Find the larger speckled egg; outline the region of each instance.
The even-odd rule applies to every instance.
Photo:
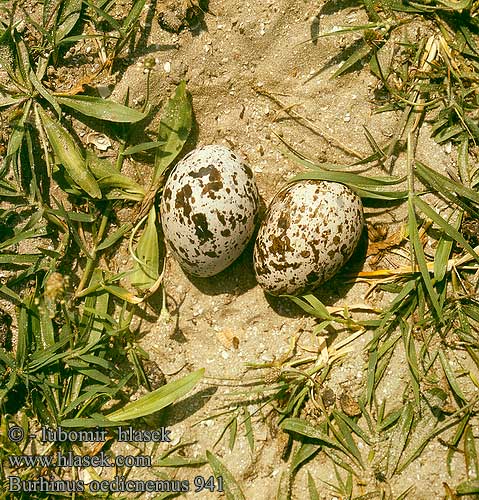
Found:
[[[259,207],[259,197],[252,170],[242,159],[226,147],[219,145],[208,145],[191,152],[177,164],[165,183],[160,209],[162,224],[164,235],[174,257],[187,273],[200,277],[213,276],[228,267],[244,250],[254,231]]]
[[[360,239],[364,221],[362,204],[360,198],[346,186],[338,183],[314,180],[304,180],[289,185],[275,196],[269,207],[265,218],[259,230],[254,249],[254,265],[257,281],[266,291],[274,295],[287,294],[298,294],[316,286],[329,279],[343,266],[353,253]]]

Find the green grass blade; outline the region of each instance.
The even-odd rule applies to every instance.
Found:
[[[376,383],[376,373],[378,362],[378,352],[376,348],[369,351],[368,362],[367,378],[366,391],[366,398],[369,405],[372,405],[373,397],[375,391]]]
[[[49,314],[48,309],[45,305],[44,301],[40,301],[38,309],[38,313],[40,317],[41,336],[42,340],[43,348],[53,347],[55,343],[55,338],[53,326],[52,319]]]
[[[291,473],[295,473],[302,465],[321,449],[321,445],[310,443],[301,443],[300,447],[295,453],[291,462]]]
[[[164,142],[154,141],[150,141],[152,142],[147,142],[138,144],[134,146],[127,148],[123,151],[120,154],[124,156],[133,155],[137,153],[146,151],[152,149],[156,149],[162,146]]]
[[[222,439],[226,433],[227,431],[233,423],[236,417],[234,414],[228,421],[224,427],[223,428],[222,432],[221,432],[213,446],[214,447],[218,446],[217,445]]]
[[[451,237],[444,232],[441,236],[434,257],[434,277],[437,282],[441,282],[446,275],[448,268],[448,263],[454,243],[454,238]],[[457,230],[460,226],[463,219],[461,211],[455,210],[451,215],[447,223],[452,219],[454,224],[452,227]]]
[[[295,175],[289,182],[295,182],[299,180],[307,180],[311,179],[342,183],[354,190],[360,197],[365,198],[384,199],[382,200],[395,199],[399,200],[407,198],[409,192],[400,190],[396,191],[390,191],[384,187],[393,184],[400,184],[404,179],[398,178],[391,181],[391,178],[369,178],[348,172],[311,170],[307,172]]]
[[[51,105],[59,117],[61,117],[61,109],[58,103],[54,97],[47,90],[38,79],[34,71],[32,69],[29,74],[29,78],[31,82],[40,95]]]
[[[410,379],[417,407],[420,403],[420,375],[415,345],[411,327],[403,322],[401,322],[402,337],[404,342],[405,353],[410,375]]]
[[[423,213],[440,227],[445,233],[456,241],[466,249],[468,253],[472,256],[479,262],[479,256],[472,247],[462,235],[456,228],[449,224],[426,203],[421,199],[417,196],[415,194],[413,199],[414,203]]]
[[[465,481],[459,484],[456,489],[456,493],[459,495],[479,495],[479,480],[475,479],[477,480],[471,480]]]
[[[207,460],[200,458],[187,458],[179,456],[170,456],[172,457],[167,457],[154,462],[154,467],[170,467],[174,468],[185,467],[197,467],[206,464]]]
[[[367,177],[355,173],[329,170],[323,170],[320,163],[318,165],[311,169],[311,171],[306,173],[306,175],[311,175],[310,178],[346,184],[369,189],[380,188],[386,186],[392,186],[401,184],[407,179],[403,177],[387,176]]]
[[[366,42],[362,41],[360,45],[348,58],[335,73],[330,77],[333,79],[338,77],[352,68],[356,64],[370,54],[372,48]]]
[[[122,28],[123,33],[126,33],[138,20],[141,14],[143,8],[147,0],[138,0],[134,2],[132,7],[128,14],[123,23]]]
[[[158,183],[166,168],[171,164],[181,151],[190,133],[192,124],[192,109],[189,96],[186,89],[186,84],[183,80],[178,86],[174,96],[167,103],[164,110],[163,110],[159,128],[157,141],[163,144],[162,148],[158,150],[155,159],[154,174],[152,184],[154,185]]]
[[[116,388],[114,389],[103,385],[101,390],[89,390],[83,393],[78,397],[75,395],[79,392],[75,391],[70,398],[71,402],[64,408],[62,414],[66,416],[73,410],[83,403],[88,404],[102,395],[107,395],[114,398],[116,392]],[[82,379],[85,377],[81,374]]]
[[[320,441],[326,445],[340,450],[349,456],[349,451],[342,445],[337,440],[333,439],[323,432],[318,428],[299,418],[287,418],[282,422],[281,426],[284,430],[293,432]]]
[[[477,451],[475,442],[476,440],[471,426],[468,424],[465,430],[464,435],[464,451],[466,466],[466,474],[469,479],[479,479],[479,465]]]
[[[331,425],[331,429],[334,433],[337,438],[343,445],[348,451],[348,455],[354,460],[355,459],[360,466],[364,469],[364,464],[359,450],[355,442],[351,433],[350,429],[342,419],[337,419],[336,423],[339,429],[340,430],[335,430],[333,425]]]
[[[309,314],[315,317],[325,320],[332,320],[333,318],[329,313],[324,305],[312,294],[309,294],[302,297],[297,297],[289,295],[282,295],[282,297],[287,297]]]
[[[453,370],[449,363],[449,362],[443,350],[439,350],[439,359],[442,367],[446,376],[448,382],[455,396],[465,404],[467,400],[461,389]]]
[[[446,7],[451,10],[462,11],[470,8],[473,2],[472,0],[457,0],[453,1],[447,0],[437,0],[439,4],[440,4]]]
[[[131,420],[154,413],[170,405],[180,398],[187,394],[201,379],[204,373],[204,369],[200,369],[178,380],[169,383],[156,390],[149,393],[135,401],[128,404],[123,408],[106,415],[107,419],[114,422]]]
[[[59,122],[51,119],[41,106],[36,106],[38,112],[46,132],[54,153],[56,157],[76,184],[86,192],[93,198],[101,198],[101,191],[95,179],[87,167],[79,148],[70,134]]]
[[[145,193],[144,189],[135,181],[131,178],[119,172],[111,162],[105,159],[99,158],[94,154],[88,150],[86,157],[88,167],[96,179],[101,188],[106,191],[116,189],[120,190],[126,194],[138,195],[141,201]]]
[[[397,409],[392,411],[379,422],[378,423],[377,430],[379,433],[383,432],[392,426],[398,421],[402,414],[402,410],[401,409]]]
[[[100,187],[107,191],[111,191],[116,189],[125,192],[125,194],[137,195],[139,201],[144,197],[145,192],[141,186],[130,178],[122,174],[113,173],[109,175],[98,177],[94,168],[91,168],[92,173],[94,174]]]
[[[234,448],[236,442],[238,425],[238,421],[237,417],[234,417],[231,422],[230,426],[229,427],[230,431],[229,438],[228,446],[230,451]]]
[[[67,359],[65,361],[67,365],[75,369],[79,373],[86,377],[96,381],[103,385],[108,386],[111,381],[111,377],[106,375],[98,370],[89,366],[87,364],[75,359]]]
[[[15,35],[15,51],[17,63],[16,68],[16,74],[19,78],[21,82],[29,91],[33,91],[33,85],[29,78],[31,68],[30,55],[29,51],[23,39],[22,39],[17,32]]]
[[[253,452],[255,448],[254,433],[252,422],[251,415],[246,405],[243,409],[244,415],[244,423],[246,432],[245,433],[250,449]]]
[[[113,295],[121,299],[133,304],[137,304],[143,301],[140,299],[124,288],[119,286],[114,285],[110,285],[102,283],[101,288]],[[96,287],[95,290],[96,292]]]
[[[467,139],[463,139],[458,147],[458,156],[457,160],[458,168],[459,175],[461,180],[464,185],[469,187],[471,183],[468,158],[469,154],[469,142]]]
[[[18,328],[17,349],[15,356],[15,358],[18,369],[22,370],[27,361],[29,343],[28,314],[27,307],[23,304],[19,309],[17,315]]]
[[[320,500],[320,496],[313,477],[309,471],[308,472],[308,490],[310,498],[310,500]]]
[[[122,31],[122,28],[120,24],[111,16],[101,8],[96,6],[94,2],[90,0],[83,0],[83,2],[91,8],[101,17],[114,29],[119,33],[123,32]]]
[[[370,437],[366,435],[366,434],[353,419],[349,417],[341,411],[333,410],[332,414],[336,420],[340,420],[344,422],[347,426],[367,444],[372,445],[372,441]]]
[[[44,228],[40,228],[38,229],[33,229],[24,231],[20,231],[19,233],[12,237],[8,239],[3,241],[0,245],[0,250],[4,249],[17,244],[24,240],[36,238],[41,237],[46,235]]]
[[[80,428],[88,428],[101,427],[99,428],[108,427],[117,427],[121,423],[117,421],[111,421],[107,418],[102,415],[98,414],[92,414],[87,418],[79,418],[65,419],[60,421],[61,427]]]
[[[4,285],[0,283],[0,294],[2,294],[9,298],[12,302],[18,304],[22,304],[22,298],[15,292],[5,285]]]
[[[233,475],[226,467],[214,454],[209,451],[206,451],[206,456],[211,467],[213,471],[216,476],[222,476],[224,483],[224,492],[226,496],[227,500],[246,500],[241,488],[235,479]]]
[[[55,31],[55,44],[58,45],[71,31],[74,27],[78,20],[79,20],[82,6],[82,0],[64,0],[61,5],[61,10]]]
[[[102,241],[103,242],[96,247],[97,251],[105,250],[113,245],[122,238],[125,234],[129,232],[133,227],[131,223],[127,222],[128,223],[123,224],[116,230]]]
[[[414,414],[412,405],[408,402],[404,407],[398,423],[394,429],[391,436],[387,464],[388,476],[392,478],[397,468],[401,457],[407,443],[413,420]]]
[[[79,355],[78,358],[79,359],[83,361],[89,365],[96,365],[101,367],[107,370],[112,370],[114,369],[114,365],[107,360],[104,359],[94,355],[88,354],[82,354],[84,355]]]
[[[0,108],[4,107],[8,107],[12,105],[18,104],[23,99],[20,97],[12,97],[5,95],[1,95],[0,93]],[[1,46],[0,49],[1,51]]]
[[[456,182],[443,175],[420,162],[416,161],[416,171],[423,181],[452,201],[456,201],[457,197],[451,197],[451,193],[455,193],[459,196],[466,198],[479,205],[479,193],[472,189]]]
[[[408,214],[409,218],[408,222],[409,236],[413,247],[417,262],[420,271],[432,305],[439,319],[442,321],[442,311],[439,302],[438,294],[434,288],[427,266],[423,248],[419,236],[416,217],[412,197],[408,198]]]
[[[146,114],[113,101],[91,96],[76,95],[74,96],[57,96],[56,98],[59,104],[69,107],[85,115],[102,120],[118,123],[135,123],[145,118]]]
[[[23,110],[23,113],[19,120],[16,121],[13,126],[10,138],[8,142],[7,151],[7,158],[13,156],[20,148],[22,144],[24,138],[25,132],[25,124],[30,114],[31,107],[32,101],[30,100],[25,103]]]
[[[292,480],[292,473],[288,468],[287,470],[283,470],[279,478],[275,500],[291,500]]]
[[[156,212],[153,206],[148,215],[146,226],[139,240],[134,254],[135,260],[135,270],[130,276],[130,281],[132,285],[142,289],[150,289],[157,281],[160,275],[160,250],[158,236],[158,230],[156,218]]]
[[[28,369],[30,374],[47,366],[51,366],[57,361],[70,355],[71,354],[64,347],[72,340],[73,334],[60,340],[49,347],[35,351],[35,353],[31,356]]]
[[[42,256],[42,254],[0,254],[0,264],[8,264],[19,265],[32,264],[37,263]]]

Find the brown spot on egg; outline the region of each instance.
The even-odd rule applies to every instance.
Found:
[[[195,179],[204,177],[210,174],[211,170],[215,167],[211,163],[210,165],[202,167],[197,171],[193,171],[189,172],[188,176],[193,178]]]
[[[189,185],[185,185],[182,189],[178,191],[176,196],[175,203],[175,209],[181,209],[187,218],[191,212],[191,207],[189,199],[192,194],[192,190]]]
[[[220,173],[218,169],[214,167],[213,167],[210,172],[209,178],[210,182],[220,182],[222,178]]]
[[[216,210],[216,214],[218,219],[223,226],[226,224],[226,220],[224,214]]]
[[[271,244],[269,250],[275,254],[280,258],[284,260],[286,252],[292,250],[289,237],[286,235],[282,235],[278,236],[273,236],[271,239]]]
[[[289,227],[290,219],[289,213],[283,213],[278,220],[278,228],[285,230]]]
[[[269,266],[278,271],[282,271],[288,269],[288,268],[295,269],[299,268],[301,264],[297,263],[292,263],[292,264],[285,262],[277,262],[273,260],[269,260]]]
[[[201,194],[204,195],[208,195],[212,196],[213,200],[215,197],[214,192],[220,191],[223,187],[223,183],[220,181],[214,181],[206,184],[203,188]]]
[[[234,215],[230,215],[229,219],[228,220],[230,227],[231,225],[231,230],[233,230],[234,231],[236,227],[236,219]]]
[[[195,225],[195,233],[200,241],[200,243],[204,243],[213,237],[213,233],[208,229],[208,223],[205,214],[200,213],[198,214],[193,214],[192,220]]]

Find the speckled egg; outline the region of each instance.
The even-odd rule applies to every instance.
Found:
[[[254,264],[257,281],[268,292],[274,295],[287,294],[299,294],[322,283],[332,277],[348,260],[359,242],[364,222],[363,210],[360,198],[346,186],[338,183],[314,180],[304,180],[289,185],[277,194],[269,206],[266,216],[259,230],[254,249]]]
[[[219,145],[208,145],[193,151],[180,161],[171,173],[164,187],[160,209],[163,231],[173,255],[187,273],[201,277],[213,276],[226,268],[241,254],[251,237],[255,228],[259,205],[259,197],[252,170],[241,158],[226,147]]]

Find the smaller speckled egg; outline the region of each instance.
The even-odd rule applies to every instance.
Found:
[[[266,291],[274,295],[287,294],[298,294],[316,286],[331,278],[348,260],[359,242],[364,222],[363,210],[360,198],[351,190],[343,184],[316,180],[304,180],[289,185],[278,193],[272,201],[259,231],[254,248],[254,265],[257,281]]]
[[[252,170],[242,159],[226,147],[219,145],[208,145],[191,152],[177,164],[165,183],[160,209],[163,231],[167,242],[174,257],[187,273],[200,277],[213,276],[226,268],[242,253],[253,233],[258,215],[259,197]]]

